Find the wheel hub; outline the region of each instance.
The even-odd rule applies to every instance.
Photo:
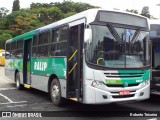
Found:
[[[54,100],[57,101],[57,100],[59,96],[59,89],[57,85],[54,85],[52,88],[52,95]]]

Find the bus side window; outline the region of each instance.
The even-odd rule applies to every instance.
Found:
[[[43,46],[38,46],[38,57],[43,58],[44,57],[48,57],[48,45],[41,45]]]
[[[59,40],[59,29],[54,29],[52,30],[52,34],[51,47],[51,56],[57,56],[57,50],[56,52],[57,48],[57,44]]]
[[[32,48],[32,57],[35,58],[37,57],[37,47],[38,39],[38,35],[36,35],[33,37]]]
[[[5,58],[8,59],[10,58],[10,50],[11,44],[10,43],[6,43],[6,51]]]
[[[22,58],[23,56],[23,49],[22,51],[23,45],[23,40],[21,39],[17,41],[17,45],[16,56],[18,58]]]
[[[52,36],[51,51],[51,56],[66,56],[67,41],[68,37],[68,26],[63,26],[57,29],[53,29],[52,32]]]
[[[11,42],[11,59],[17,58],[16,57],[16,55],[17,43],[18,42],[15,41]]]
[[[49,30],[45,31],[39,34],[38,48],[37,54],[38,52],[38,57],[42,58],[47,57],[48,57],[49,47],[50,32],[50,31]]]
[[[56,45],[54,44],[52,44],[51,47],[51,56],[55,56]]]

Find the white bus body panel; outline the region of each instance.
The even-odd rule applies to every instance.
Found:
[[[94,88],[91,84],[93,80],[102,81],[105,79],[105,75],[103,74],[107,72],[102,70],[95,70],[90,68],[86,65],[84,65],[84,76],[83,93],[83,103],[90,104],[101,104],[114,102],[136,100],[144,100],[149,98],[150,96],[150,83],[144,87],[142,84],[144,83],[140,83],[138,86],[128,87],[123,88],[121,87],[107,87],[105,84],[99,88],[95,87]],[[119,91],[121,91],[122,90],[129,90],[131,91],[130,94],[135,94],[134,97],[122,98],[113,98],[114,95],[119,95]],[[115,73],[118,71],[114,70],[116,71],[111,70],[113,71],[107,71],[109,73]],[[104,95],[107,96],[107,99],[106,99],[103,97]],[[142,96],[139,94],[143,93],[143,95]],[[115,79],[117,78],[112,78]]]

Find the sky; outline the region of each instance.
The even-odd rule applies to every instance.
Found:
[[[157,6],[158,3],[160,3],[160,0],[73,0],[71,1],[78,2],[83,2],[88,3],[92,5],[98,6],[105,9],[114,9],[114,8],[122,10],[131,9],[133,9],[138,10],[139,14],[144,6],[149,6],[150,14],[157,18],[160,18],[160,6]],[[23,8],[29,8],[31,3],[33,2],[35,3],[39,2],[40,3],[44,3],[59,2],[63,2],[63,0],[20,0],[20,7]],[[15,0],[0,0],[0,7],[5,7],[10,10],[11,13],[13,2]]]

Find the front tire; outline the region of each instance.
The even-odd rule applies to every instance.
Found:
[[[20,82],[20,76],[18,71],[15,76],[16,86],[17,89],[19,90],[23,89],[23,87],[21,83]]]
[[[54,105],[58,106],[62,105],[63,101],[63,99],[61,95],[61,87],[59,82],[57,78],[56,78],[52,80],[50,87],[50,94],[51,100]]]

